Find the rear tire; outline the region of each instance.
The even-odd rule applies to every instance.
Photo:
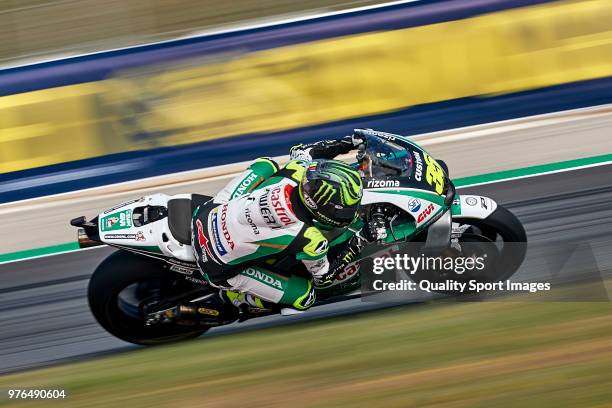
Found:
[[[161,325],[145,326],[143,313],[138,314],[138,308],[134,308],[133,313],[126,313],[121,306],[120,293],[132,285],[153,282],[163,288],[163,284],[172,280],[172,274],[163,268],[158,261],[124,251],[117,251],[106,258],[97,268],[90,279],[88,290],[88,299],[90,308],[98,323],[114,336],[131,343],[143,345],[154,345],[185,340],[198,337],[209,329],[202,327],[183,326],[173,323]]]

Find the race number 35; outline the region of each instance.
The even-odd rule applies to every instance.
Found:
[[[427,165],[426,176],[426,180],[430,185],[434,186],[437,193],[441,195],[443,194],[444,180],[444,171],[440,166],[432,157],[427,154],[423,154]]]

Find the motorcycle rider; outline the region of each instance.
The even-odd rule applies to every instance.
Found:
[[[275,304],[299,310],[307,310],[315,301],[315,288],[323,288],[331,285],[336,274],[354,260],[364,244],[363,236],[355,233],[331,263],[328,257],[328,241],[322,231],[333,229],[345,229],[357,218],[363,187],[359,172],[342,162],[330,159],[355,149],[364,141],[356,134],[345,138],[295,146],[291,150],[291,161],[281,168],[269,158],[259,158],[245,171],[231,181],[210,201],[194,210],[192,222],[192,243],[200,270],[204,278],[213,286],[221,289],[221,298],[241,309],[265,309]],[[311,280],[297,275],[286,276],[276,273],[268,261],[286,255],[293,255],[309,273]]]

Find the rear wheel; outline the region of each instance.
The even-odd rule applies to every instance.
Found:
[[[179,341],[197,337],[209,329],[201,326],[183,326],[174,322],[149,326],[145,325],[145,315],[142,309],[143,304],[157,298],[178,295],[185,290],[183,279],[178,279],[166,270],[156,261],[124,251],[117,251],[105,259],[98,267],[90,279],[88,290],[89,306],[95,318],[108,332],[121,339],[133,343],[143,345],[152,345]]]

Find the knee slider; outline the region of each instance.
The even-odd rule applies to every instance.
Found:
[[[304,293],[293,302],[292,307],[298,310],[306,310],[310,308],[314,304],[316,300],[316,294],[313,285],[309,280],[306,292]]]

